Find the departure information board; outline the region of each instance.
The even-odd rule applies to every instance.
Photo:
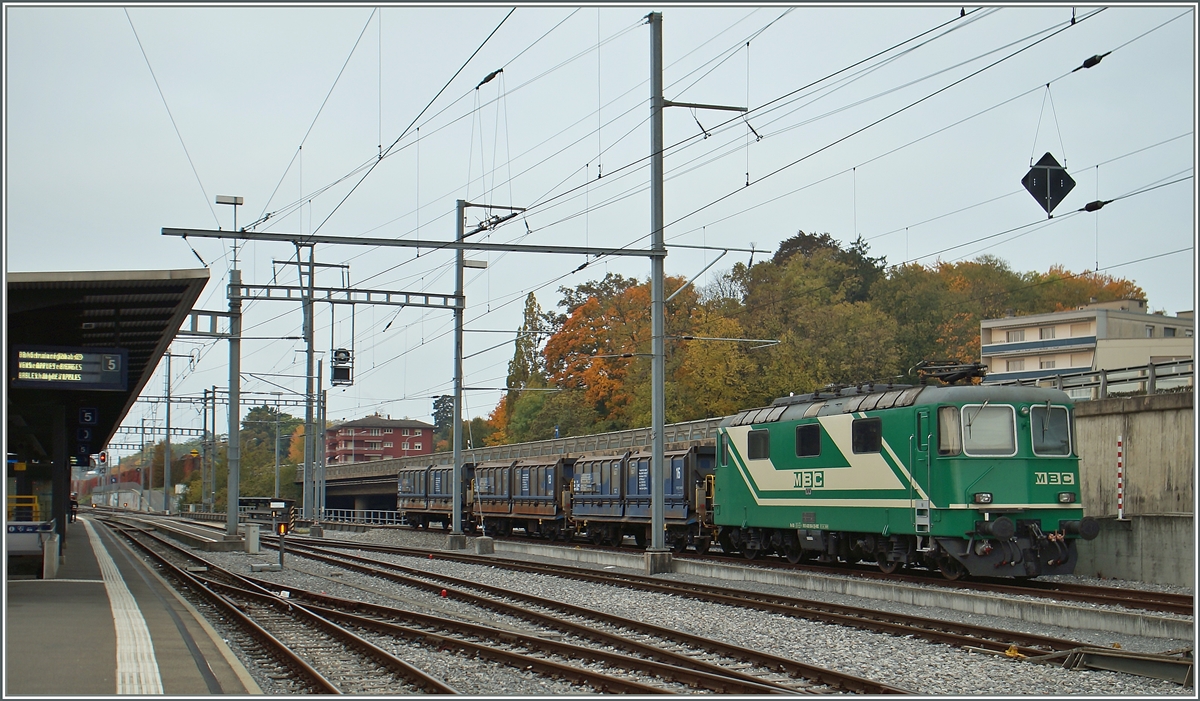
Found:
[[[9,367],[10,386],[17,388],[67,389],[125,391],[127,387],[128,350],[118,348],[78,348],[47,346],[14,346]]]

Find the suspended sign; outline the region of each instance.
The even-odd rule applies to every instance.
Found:
[[[1045,210],[1049,215],[1076,185],[1075,181],[1048,151],[1030,170],[1022,180],[1023,185]]]

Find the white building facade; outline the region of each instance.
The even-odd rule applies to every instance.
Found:
[[[1176,316],[1148,312],[1145,300],[1130,299],[1086,305],[1075,310],[982,320],[980,332],[982,362],[990,368],[985,383],[1019,380],[1031,380],[1096,370],[1112,370],[1192,358],[1194,349],[1193,311],[1181,312]]]

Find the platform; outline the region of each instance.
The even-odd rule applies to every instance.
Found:
[[[262,694],[258,686],[213,628],[152,570],[144,566],[127,545],[85,516],[68,525],[62,560],[55,579],[9,578],[5,583],[5,632],[4,697],[39,695],[60,697],[120,694],[190,696],[216,694]]]

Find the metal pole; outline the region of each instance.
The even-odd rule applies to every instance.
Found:
[[[319,506],[322,498],[323,486],[319,482],[318,469],[321,459],[319,454],[324,452],[324,440],[323,431],[318,441],[316,426],[316,418],[314,418],[313,444],[314,448],[313,456],[312,493],[311,507],[308,512],[309,518],[316,519],[319,512]],[[323,384],[323,360],[317,360],[316,388],[314,395],[314,400],[317,404],[315,414],[320,415],[321,388]],[[317,446],[320,446],[320,452],[317,451]]]
[[[664,551],[664,434],[665,412],[664,385],[665,373],[664,334],[664,264],[662,256],[651,256],[652,373],[652,387],[651,534],[650,551]],[[652,43],[651,50],[651,202],[652,251],[664,251],[664,202],[663,185],[664,177],[663,154],[662,13],[649,13]]]
[[[452,510],[453,514],[451,535],[462,535],[462,449],[461,444],[462,368],[463,312],[464,304],[459,304],[454,310],[453,428],[452,432],[453,450],[453,503]],[[464,277],[464,255],[462,249],[456,249],[456,295],[462,300]],[[456,200],[456,242],[464,239],[464,221],[466,200]]]
[[[229,404],[227,461],[228,469],[226,538],[236,538],[238,531],[238,514],[240,467],[240,385],[241,277],[240,270],[235,268],[230,271],[230,284],[228,292],[230,317]]]
[[[164,501],[164,510],[168,515],[170,512],[170,499],[169,494],[171,451],[171,443],[170,439],[171,421],[170,417],[171,409],[170,397],[171,393],[171,359],[172,355],[169,346],[166,353],[166,412],[165,416],[166,426],[166,433],[164,453],[164,481],[163,485]]]
[[[313,468],[315,452],[314,406],[314,385],[313,380],[314,370],[313,295],[315,246],[310,246],[307,289],[303,295],[304,334],[306,345],[306,398],[305,421],[305,441],[302,507],[302,516],[307,519],[311,517],[313,488]]]
[[[211,393],[212,409],[212,425],[211,442],[210,465],[208,503],[211,510],[215,509],[215,487],[216,475],[215,470],[217,455],[216,430],[217,422],[216,397],[216,386],[213,384]]]
[[[276,416],[274,440],[274,455],[275,459],[274,474],[275,478],[274,489],[274,498],[278,499],[280,495],[280,473],[279,452],[280,412],[277,398],[276,412]]]
[[[200,463],[201,471],[201,484],[200,488],[201,510],[204,511],[206,493],[206,483],[208,456],[209,452],[207,432],[208,432],[208,390],[203,388],[202,415],[202,422],[203,428],[201,440],[201,459]]]
[[[143,510],[149,511],[149,499],[147,495],[148,487],[153,485],[149,478],[150,466],[147,465],[146,455],[145,424],[145,418],[141,418],[141,444],[142,448],[141,465],[142,469],[141,482],[141,492],[143,504],[142,503]]]
[[[327,390],[322,389],[320,393],[319,415],[320,431],[322,443],[322,449],[319,454],[319,466],[317,472],[318,495],[317,508],[318,519],[324,514],[326,503],[326,486],[325,477],[327,454],[325,449],[327,408]]]

